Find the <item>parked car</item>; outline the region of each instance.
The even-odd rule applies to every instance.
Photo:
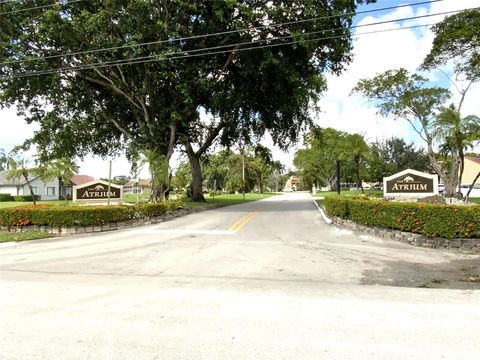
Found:
[[[475,184],[472,189],[469,196],[471,198],[480,198],[480,184]],[[469,190],[472,186],[471,184],[463,184],[456,190],[460,192],[461,192],[464,197],[466,196]]]
[[[439,195],[443,195],[445,191],[445,186],[444,184],[440,184],[439,183],[438,188]]]

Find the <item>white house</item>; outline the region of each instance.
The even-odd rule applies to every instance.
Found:
[[[136,180],[129,180],[123,187],[123,193],[126,194],[150,194],[151,190],[151,179],[140,179]]]
[[[33,176],[29,174],[30,185],[31,185],[33,189],[33,193],[40,196],[42,200],[56,200],[59,198],[60,188],[59,180],[55,179],[51,181],[46,182],[37,177]],[[0,193],[5,193],[13,195],[11,196],[22,195],[30,195],[30,190],[28,185],[25,179],[15,179],[7,180],[6,176],[7,172],[2,170],[0,173]]]

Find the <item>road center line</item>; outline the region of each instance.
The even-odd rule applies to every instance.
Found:
[[[228,230],[231,231],[237,232],[238,231],[249,222],[252,218],[256,216],[257,212],[250,212],[245,215],[233,224],[230,226]]]

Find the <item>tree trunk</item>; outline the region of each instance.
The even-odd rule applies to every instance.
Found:
[[[460,149],[459,157],[460,163],[459,178],[458,183],[460,187],[462,184],[462,180],[464,169],[464,159],[465,155],[464,154],[463,149]]]
[[[424,130],[426,135],[427,145],[427,153],[429,157],[430,163],[432,167],[437,173],[443,181],[445,186],[445,197],[458,197],[457,188],[459,179],[458,172],[459,171],[458,156],[453,150],[452,153],[452,168],[450,174],[445,173],[445,172],[437,161],[435,157],[435,153],[433,149],[433,141],[429,133]]]
[[[454,150],[451,152],[452,156],[452,161],[451,170],[448,176],[449,181],[448,182],[449,187],[447,190],[447,184],[445,184],[446,194],[446,196],[451,197],[457,197],[461,198],[463,196],[460,191],[457,191],[457,187],[459,186],[459,167],[460,169],[459,154]]]
[[[200,165],[200,158],[196,156],[189,157],[190,165],[192,177],[192,201],[199,202],[206,202],[203,194],[203,178]]]
[[[476,182],[480,177],[480,170],[474,179],[469,190],[468,191],[468,192],[465,197],[467,200]]]
[[[27,185],[29,188],[30,193],[33,199],[33,204],[36,205],[36,197],[33,191],[33,187],[32,187],[30,182],[28,178],[28,173],[27,175],[23,174],[24,178],[27,183]]]
[[[200,163],[200,157],[192,151],[187,150],[187,154],[189,159],[190,166],[192,178],[192,196],[191,200],[197,202],[206,202],[203,193],[203,178]]]
[[[361,188],[362,194],[364,194],[364,190],[362,182],[359,171],[360,165],[358,161],[356,159],[355,162],[355,171],[357,179],[357,186]]]

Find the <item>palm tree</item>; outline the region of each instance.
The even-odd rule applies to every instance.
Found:
[[[19,180],[23,178],[29,188],[30,193],[33,199],[33,204],[36,205],[36,197],[33,190],[31,183],[32,178],[28,176],[36,175],[37,168],[30,166],[29,161],[23,158],[16,161],[14,158],[9,158],[8,161],[9,166],[9,170],[7,171],[6,178],[10,180]]]
[[[4,149],[2,148],[0,148],[0,171],[3,171],[8,169],[8,157]]]
[[[78,173],[79,169],[78,165],[70,159],[66,158],[61,158],[46,163],[39,167],[39,174],[41,178],[45,181],[50,181],[58,178],[63,184],[68,184],[73,176]],[[68,203],[68,199],[66,195],[65,198],[67,205]]]
[[[355,173],[357,180],[357,185],[361,188],[362,194],[364,191],[362,181],[360,175],[360,167],[363,161],[368,158],[370,150],[364,139],[362,135],[358,134],[348,134],[345,139],[343,150],[343,157],[352,161],[353,163]]]
[[[450,175],[452,182],[450,191],[447,190],[447,195],[453,195],[456,191],[457,186],[461,185],[464,168],[464,161],[465,151],[468,147],[472,147],[474,142],[480,140],[480,118],[474,115],[462,117],[458,109],[457,110],[453,104],[448,107],[443,107],[433,122],[433,136],[441,143],[442,148],[448,149],[452,157],[452,167]]]

